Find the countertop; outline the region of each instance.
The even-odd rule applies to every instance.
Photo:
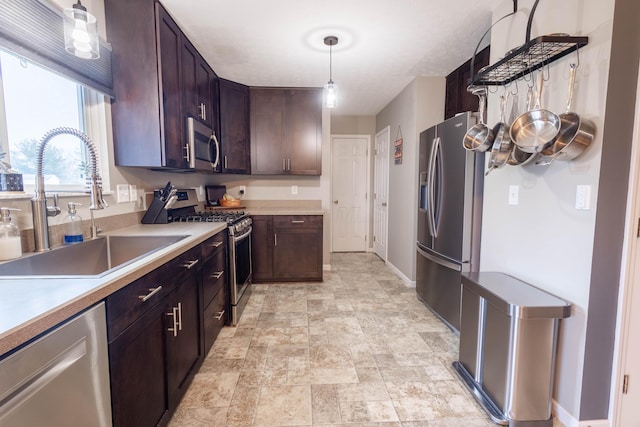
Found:
[[[226,223],[172,223],[168,224],[139,225],[110,232],[104,235],[187,235],[184,239],[152,253],[128,265],[101,277],[61,278],[36,278],[0,279],[0,355],[13,349],[98,302],[137,279],[226,228]]]

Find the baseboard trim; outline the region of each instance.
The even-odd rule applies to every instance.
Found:
[[[411,288],[415,288],[416,284],[415,282],[410,279],[405,275],[400,270],[387,260],[386,264],[403,282],[407,287]]]
[[[552,412],[557,419],[563,424],[567,427],[611,427],[609,420],[594,420],[578,421],[567,411],[554,400],[552,402]]]

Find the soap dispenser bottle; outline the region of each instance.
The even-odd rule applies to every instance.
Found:
[[[65,235],[64,236],[64,244],[66,245],[83,242],[82,221],[81,217],[77,214],[76,210],[76,206],[82,205],[78,203],[70,202],[68,204],[68,214]]]
[[[18,211],[20,209],[15,209],[3,207],[0,210],[0,261],[8,260],[18,258],[22,256],[22,246],[20,232],[17,226],[11,222],[10,212],[14,210]]]

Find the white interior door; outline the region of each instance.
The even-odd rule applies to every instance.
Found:
[[[631,169],[630,187],[632,191],[630,195],[634,208],[628,221],[627,257],[628,261],[625,276],[624,296],[621,305],[622,314],[621,318],[620,351],[618,385],[613,393],[616,409],[614,416],[614,425],[624,427],[640,426],[640,352],[640,79],[637,84],[636,117],[635,122],[633,156],[635,160]]]
[[[375,141],[374,184],[374,250],[377,255],[386,262],[387,259],[388,213],[388,188],[389,166],[390,144],[390,127],[388,126],[384,129],[376,134]]]
[[[332,195],[333,199],[332,210],[332,251],[337,252],[365,252],[367,247],[367,240],[369,211],[367,200],[367,190],[369,186],[369,174],[368,170],[370,137],[357,135],[338,135],[332,137]]]

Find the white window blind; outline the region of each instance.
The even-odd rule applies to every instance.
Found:
[[[100,58],[91,60],[78,58],[65,51],[62,11],[58,6],[50,3],[46,0],[0,0],[0,47],[4,48],[52,70],[109,96],[114,98],[111,64],[111,49],[109,44],[100,40]]]

